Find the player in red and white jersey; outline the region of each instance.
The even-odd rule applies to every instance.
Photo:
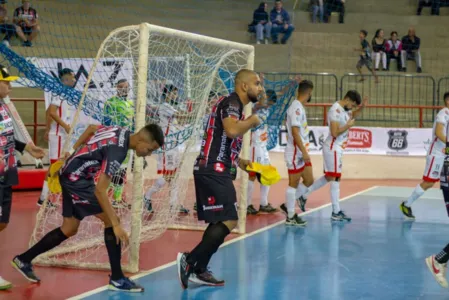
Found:
[[[400,208],[405,217],[409,219],[415,219],[411,207],[412,203],[422,196],[425,192],[425,191],[434,186],[435,182],[439,181],[444,162],[445,156],[446,141],[448,129],[449,115],[449,92],[444,94],[444,101],[445,107],[438,112],[433,125],[432,136],[432,142],[428,150],[425,167],[421,183],[416,186],[413,192],[405,202],[401,203]]]
[[[70,126],[76,113],[76,107],[68,105],[67,101],[63,101],[58,95],[51,95],[50,103],[47,109],[47,125],[50,125],[45,134],[48,138],[49,144],[49,154],[50,164],[52,164],[58,160],[62,154],[63,148],[68,134],[70,130]],[[59,73],[59,77],[61,81],[65,86],[72,87],[75,85],[76,81],[74,72],[68,68],[64,68]],[[41,194],[37,203],[40,207],[48,196],[48,185],[45,179]]]
[[[327,137],[323,146],[324,171],[325,175],[315,181],[300,197],[305,201],[310,193],[322,187],[329,181],[331,185],[330,193],[333,211],[331,217],[332,220],[339,221],[348,221],[352,220],[341,211],[339,203],[340,193],[340,181],[342,169],[342,158],[345,147],[348,140],[349,130],[354,124],[356,118],[368,101],[368,97],[364,97],[362,102],[360,94],[354,90],[349,90],[342,100],[335,102],[329,110],[328,114],[329,136]]]
[[[286,123],[287,131],[287,145],[284,154],[284,158],[287,166],[289,179],[289,185],[286,192],[286,203],[281,205],[281,209],[287,214],[286,225],[304,226],[308,223],[301,219],[295,212],[295,202],[297,190],[304,190],[313,183],[313,175],[310,158],[308,153],[309,137],[309,132],[305,108],[303,104],[310,101],[313,90],[313,82],[306,80],[299,82],[298,89],[298,97],[290,105],[287,111],[287,119]],[[299,183],[301,178],[303,178],[303,183]]]

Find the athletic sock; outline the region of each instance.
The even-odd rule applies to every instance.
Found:
[[[247,206],[248,206],[252,204],[252,199],[254,187],[254,181],[248,180],[247,198]]]
[[[308,193],[308,189],[303,183],[299,183],[296,189],[295,199],[296,197],[296,199],[301,198],[299,197],[306,195],[304,194]]]
[[[267,206],[268,204],[268,197],[270,186],[261,185],[260,190],[261,195],[260,198],[260,206]]]
[[[65,236],[60,227],[59,227],[48,233],[38,242],[34,245],[26,252],[18,256],[21,261],[27,263],[31,263],[33,259],[39,255],[44,253],[54,248],[59,245],[69,237]]]
[[[117,240],[112,227],[104,228],[104,238],[109,258],[111,269],[111,280],[118,280],[125,277],[122,271],[121,266],[121,241],[117,245]]]
[[[286,191],[286,205],[288,213],[288,218],[292,218],[294,216],[295,212],[295,201],[296,201],[295,197],[296,193],[296,189],[292,187],[289,186]]]
[[[210,224],[206,230],[203,235],[202,241],[193,249],[187,257],[187,261],[189,264],[194,266],[195,273],[202,273],[207,270],[207,266],[210,260],[213,255],[224,241],[225,237],[231,232],[223,222],[219,222],[215,224]]]
[[[405,204],[407,207],[411,207],[412,203],[422,196],[425,192],[421,187],[419,183],[415,188],[412,194],[410,195]]]
[[[323,176],[318,179],[319,180],[314,181],[314,183],[309,187],[308,187],[307,191],[303,196],[306,198],[313,192],[319,189],[325,185],[326,185],[328,181],[326,180],[325,176]]]
[[[340,193],[340,182],[336,181],[332,181],[331,183],[331,187],[330,191],[332,204],[333,212],[335,213],[339,213],[340,211],[339,199]]]
[[[40,195],[39,200],[44,201],[46,200],[44,199],[47,199],[49,191],[48,184],[47,180],[45,180],[43,184],[42,190]]]
[[[435,261],[436,259],[438,263],[443,264],[447,263],[449,259],[449,243],[442,251],[435,256]]]
[[[145,195],[145,199],[151,199],[153,194],[159,191],[164,186],[166,182],[164,178],[163,177],[159,177],[161,178],[156,179],[151,188],[146,191]]]

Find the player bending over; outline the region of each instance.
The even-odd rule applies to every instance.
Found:
[[[348,221],[352,220],[340,209],[339,201],[340,195],[340,181],[342,169],[342,157],[346,144],[348,140],[349,130],[355,124],[355,119],[362,111],[368,101],[368,97],[364,97],[362,103],[360,94],[354,90],[349,90],[342,100],[335,102],[329,110],[328,114],[329,134],[323,146],[324,171],[325,175],[316,180],[303,194],[298,196],[304,198],[304,203],[310,193],[322,187],[328,182],[331,184],[330,193],[333,211],[330,219],[337,221]]]
[[[70,237],[75,235],[83,218],[93,215],[104,222],[104,237],[112,272],[109,283],[109,288],[113,290],[136,292],[142,292],[143,288],[124,276],[121,267],[121,246],[128,244],[128,235],[121,226],[120,221],[109,201],[107,192],[113,175],[117,172],[127,155],[128,149],[135,150],[137,157],[144,157],[149,155],[164,144],[164,136],[162,130],[158,125],[149,124],[133,135],[128,129],[117,127],[110,127],[90,125],[75,144],[73,152],[66,160],[60,171],[59,178],[62,190],[63,204],[62,212],[63,222],[61,226],[48,233],[38,242],[27,251],[13,258],[12,264],[25,278],[32,282],[39,282],[40,280],[34,273],[31,262],[36,257],[56,247]],[[94,178],[99,171],[100,174],[97,184],[95,184]]]
[[[177,257],[178,276],[183,288],[187,288],[189,280],[195,283],[213,286],[224,285],[224,281],[216,279],[208,269],[210,259],[224,241],[225,237],[236,227],[238,219],[236,191],[232,181],[231,170],[235,161],[242,170],[252,163],[248,160],[238,159],[238,155],[241,149],[241,137],[249,130],[258,126],[261,122],[257,115],[252,115],[245,120],[243,113],[244,106],[251,102],[256,103],[263,90],[259,76],[255,72],[242,68],[235,77],[235,91],[228,96],[221,99],[214,107],[209,119],[199,155],[194,163],[194,177],[198,220],[203,220],[209,224],[203,235],[202,241],[189,253],[179,253]]]
[[[295,212],[295,200],[297,194],[302,194],[313,182],[313,174],[311,161],[308,153],[309,139],[309,131],[307,121],[306,112],[303,104],[311,101],[314,84],[306,79],[298,84],[298,98],[293,101],[287,111],[287,120],[286,124],[288,136],[287,139],[287,145],[284,154],[285,161],[288,169],[289,185],[286,191],[286,204],[281,205],[282,210],[287,216],[286,225],[304,226],[308,223],[299,217]],[[303,183],[299,182],[302,176]]]
[[[446,134],[448,129],[449,115],[449,92],[444,93],[444,101],[445,107],[439,111],[434,122],[432,133],[432,142],[428,150],[424,172],[421,183],[416,186],[413,192],[405,202],[401,203],[400,208],[405,217],[414,221],[415,217],[410,206],[427,191],[426,190],[433,187],[435,183],[439,180],[445,157],[445,152],[444,154],[446,139]]]

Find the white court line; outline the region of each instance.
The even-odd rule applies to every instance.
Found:
[[[266,231],[286,222],[283,220],[259,229],[250,233],[241,235],[222,244],[220,248],[226,246],[257,234]],[[149,271],[145,271],[129,278],[134,280],[151,274],[162,270],[170,267],[176,265],[176,260],[171,262],[150,270]],[[86,297],[91,296],[100,292],[107,290],[107,285],[95,289],[67,299],[69,300],[80,300]],[[371,187],[340,199],[340,202],[347,200],[375,189],[379,186],[373,186]],[[299,214],[301,216],[307,215],[311,213],[325,208],[331,205],[331,203],[328,203]]]

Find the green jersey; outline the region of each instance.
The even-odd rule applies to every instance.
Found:
[[[134,124],[134,105],[133,101],[129,100],[116,96],[114,96],[106,101],[104,105],[103,116],[103,125],[110,126],[116,126],[125,127],[133,130]]]

